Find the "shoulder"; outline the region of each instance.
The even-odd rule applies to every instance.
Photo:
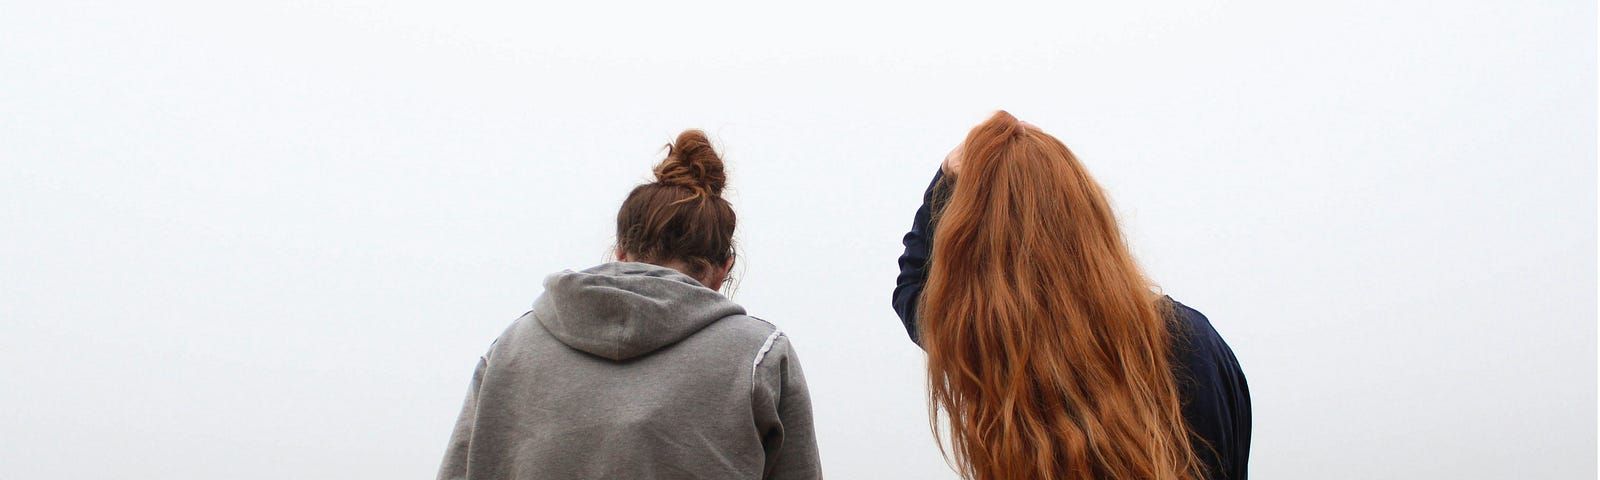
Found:
[[[1174,342],[1180,356],[1192,363],[1215,364],[1232,364],[1236,363],[1231,349],[1216,330],[1208,317],[1199,311],[1170,297],[1165,297],[1170,303],[1173,326]]]
[[[787,396],[790,390],[804,392],[805,379],[800,367],[799,360],[787,335],[782,329],[771,323],[755,317],[746,317],[747,327],[757,332],[767,332],[761,337],[760,344],[747,359],[751,377],[751,392],[753,401],[759,406],[776,407],[779,398]]]
[[[1174,326],[1178,328],[1180,336],[1195,340],[1207,339],[1218,336],[1208,317],[1199,311],[1169,296],[1164,298],[1170,303],[1170,313]]]
[[[758,317],[741,314],[727,317],[710,325],[694,336],[718,345],[720,349],[737,352],[751,362],[751,366],[761,366],[765,358],[772,356],[782,357],[790,351],[785,332],[776,324]]]
[[[501,334],[491,342],[481,359],[487,362],[493,363],[544,352],[557,348],[567,348],[551,336],[541,325],[534,312],[530,310],[514,320],[502,330]]]
[[[774,323],[749,315],[740,314],[724,318],[708,326],[703,332],[725,339],[742,343],[755,342],[762,342],[774,335],[782,335],[782,330]]]
[[[1188,380],[1210,389],[1226,389],[1231,382],[1242,382],[1242,372],[1238,361],[1229,345],[1216,331],[1207,317],[1197,310],[1167,297],[1171,303],[1173,319],[1173,354],[1178,363],[1175,367],[1180,369]]]
[[[796,361],[794,349],[786,332],[774,323],[758,317],[747,315],[736,315],[718,322],[717,326],[725,331],[720,336],[736,338],[739,345],[748,352],[749,366],[759,372],[767,370],[786,370],[794,367],[790,364]]]

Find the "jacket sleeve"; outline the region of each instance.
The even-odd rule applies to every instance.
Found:
[[[447,445],[446,452],[437,477],[440,480],[466,479],[471,438],[474,432],[479,392],[487,366],[487,358],[480,358],[469,386],[468,394]]]
[[[1199,441],[1195,442],[1195,453],[1208,468],[1208,478],[1212,480],[1247,480],[1251,434],[1251,402],[1244,372],[1231,349],[1202,313],[1174,301],[1174,311],[1180,330],[1175,330],[1175,373],[1178,377],[1183,414]]]
[[[941,169],[936,174],[923,195],[923,202],[915,214],[910,231],[903,238],[904,251],[898,260],[900,271],[892,298],[893,306],[913,342],[919,344],[917,309],[921,293],[928,277],[928,263],[931,253],[934,229],[932,217],[938,203],[948,196],[948,186],[943,180],[943,173]]]
[[[1232,457],[1230,461],[1233,474],[1230,479],[1247,480],[1249,454],[1252,428],[1252,405],[1247,380],[1232,350],[1224,345],[1228,368],[1226,372],[1230,389],[1229,404],[1231,412],[1233,439]]]
[[[822,479],[818,448],[816,442],[809,394],[800,363],[785,336],[777,332],[771,348],[757,360],[754,373],[753,398],[765,456],[764,480]]]
[[[1214,461],[1218,471],[1211,472],[1213,480],[1247,480],[1252,421],[1252,410],[1248,387],[1244,374],[1230,347],[1218,336],[1213,335],[1211,382],[1214,382],[1212,407],[1208,413],[1213,417],[1205,419],[1197,418],[1193,423],[1212,424],[1208,428],[1215,432],[1210,451],[1199,451],[1203,459],[1208,458]],[[1206,404],[1195,400],[1195,404]]]

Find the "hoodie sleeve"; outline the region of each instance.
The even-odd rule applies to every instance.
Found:
[[[928,276],[928,263],[931,253],[934,232],[933,228],[932,213],[936,208],[934,204],[948,197],[948,185],[943,181],[943,173],[941,169],[935,175],[925,191],[922,204],[916,212],[910,230],[903,238],[904,252],[899,258],[900,273],[897,278],[897,285],[892,294],[892,304],[912,341],[919,344],[917,316],[917,304]]]
[[[470,442],[474,432],[479,392],[487,366],[487,358],[480,358],[469,386],[468,394],[446,448],[446,452],[437,477],[440,480],[465,479],[467,474],[467,464],[470,448]]]
[[[761,433],[765,457],[764,480],[817,479],[822,478],[818,449],[816,444],[810,400],[805,378],[798,359],[784,335],[775,331],[771,347],[756,358],[752,396],[756,412],[757,425]]]

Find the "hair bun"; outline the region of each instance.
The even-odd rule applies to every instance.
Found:
[[[695,191],[697,195],[708,197],[720,196],[726,184],[723,161],[715,151],[705,133],[699,129],[684,130],[674,142],[668,145],[669,154],[654,170],[657,182],[661,184],[686,187]]]

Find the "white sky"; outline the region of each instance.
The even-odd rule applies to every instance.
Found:
[[[1072,5],[804,2],[776,8],[750,2],[538,5],[533,2],[117,2],[0,0],[0,365],[0,478],[432,478],[478,354],[537,297],[544,274],[604,261],[619,201],[661,156],[658,149],[684,127],[707,128],[730,162],[744,268],[737,300],[790,333],[810,378],[825,470],[833,478],[951,478],[927,429],[920,351],[907,341],[888,303],[901,236],[942,154],[994,109],[1004,108],[1064,139],[1111,192],[1142,261],[1170,294],[1208,314],[1245,365],[1256,410],[1251,472],[1263,479],[1593,478],[1596,473],[1596,5],[1592,2],[1100,2]]]

